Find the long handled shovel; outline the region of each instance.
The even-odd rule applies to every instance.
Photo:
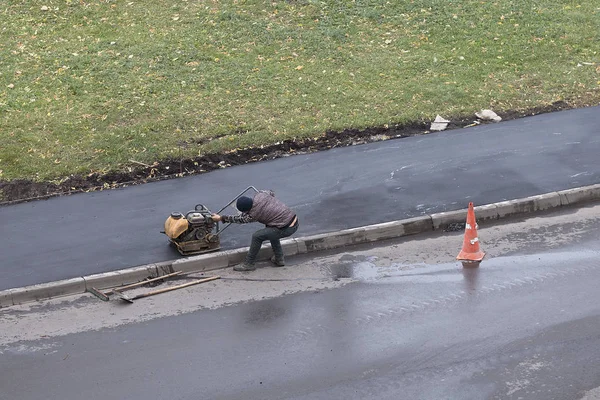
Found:
[[[155,278],[149,279],[144,280],[136,283],[124,286],[119,287],[118,290],[119,292],[130,289],[147,284],[153,282],[166,279],[166,278],[182,274],[183,271],[177,271],[172,273],[160,276]],[[107,292],[103,292],[98,289],[94,287],[89,287],[87,291],[103,301],[109,301],[109,296],[115,293],[115,289],[112,289]]]
[[[124,294],[118,291],[113,289],[113,293],[120,297],[123,300],[129,303],[133,303],[134,300],[159,294],[179,289],[198,284],[218,279],[220,279],[220,276],[208,277],[210,278],[201,279],[183,284],[144,293],[131,297]]]
[[[119,292],[130,289],[147,284],[153,282],[161,280],[181,274],[182,274],[182,271],[175,271],[175,272],[157,277],[155,278],[145,280],[132,284],[124,286],[117,288]],[[109,295],[114,293],[116,289],[111,289],[107,294]]]

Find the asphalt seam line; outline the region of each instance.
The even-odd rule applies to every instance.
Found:
[[[0,291],[0,308],[58,297],[85,293],[91,287],[102,289],[129,284],[179,271],[186,273],[211,271],[230,267],[244,261],[248,247],[200,255],[169,261],[139,266],[126,269]],[[298,238],[281,241],[285,256],[290,256],[397,238],[444,229],[452,224],[465,222],[467,209],[462,209],[372,225]],[[497,220],[512,216],[542,211],[567,206],[572,206],[600,200],[600,184],[591,185],[513,200],[494,203],[475,207],[477,221]],[[263,261],[270,259],[270,245],[265,245],[259,253],[258,260]]]

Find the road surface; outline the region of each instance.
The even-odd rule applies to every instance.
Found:
[[[297,234],[302,236],[463,208],[471,201],[479,205],[581,186],[600,182],[600,134],[600,106],[535,116],[501,123],[302,155],[221,170],[202,175],[97,193],[82,194],[0,208],[0,273],[0,290],[85,275],[178,258],[178,253],[167,245],[166,237],[160,233],[166,218],[173,211],[185,212],[201,201],[215,212],[247,186],[273,189],[277,195],[296,210],[302,225]],[[249,246],[249,236],[255,226],[238,227],[225,230],[222,242],[224,248]]]
[[[600,205],[579,210],[567,210],[544,217],[483,226],[479,231],[483,249],[489,253],[479,269],[464,269],[452,259],[461,243],[461,233],[434,233],[409,240],[389,242],[383,247],[365,246],[322,254],[317,258],[292,258],[291,265],[282,269],[264,267],[251,274],[236,274],[229,270],[223,271],[223,280],[138,301],[133,304],[103,303],[87,295],[0,310],[0,399],[62,399],[66,400],[119,398],[136,399],[462,399],[576,399],[594,396],[600,385]]]

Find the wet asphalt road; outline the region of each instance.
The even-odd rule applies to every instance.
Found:
[[[173,211],[185,212],[201,201],[215,212],[248,185],[273,189],[279,197],[297,210],[302,227],[296,235],[307,235],[462,208],[470,201],[483,204],[533,195],[600,182],[600,106],[532,117],[496,124],[333,150],[220,170],[203,175],[104,192],[78,195],[0,208],[0,273],[0,290],[9,288],[109,271],[142,264],[179,258],[178,254],[167,245],[166,237],[159,233],[167,216]],[[222,242],[224,248],[247,246],[253,226],[230,228],[224,234]]]
[[[121,398],[136,399],[364,399],[578,399],[588,390],[600,386],[600,290],[600,239],[553,251],[487,259],[480,269],[462,269],[454,263],[386,273],[376,277],[368,262],[330,266],[332,277],[356,277],[363,282],[328,291],[307,293],[161,319],[104,330],[17,344],[2,349],[0,372],[0,399],[61,399],[65,400]]]

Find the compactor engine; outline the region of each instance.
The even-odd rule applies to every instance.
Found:
[[[212,220],[212,212],[202,204],[197,204],[195,209],[184,214],[177,212],[173,212],[165,222],[164,232],[168,237],[170,241],[182,255],[198,254],[218,250],[220,249],[220,241],[218,233],[218,224]]]

